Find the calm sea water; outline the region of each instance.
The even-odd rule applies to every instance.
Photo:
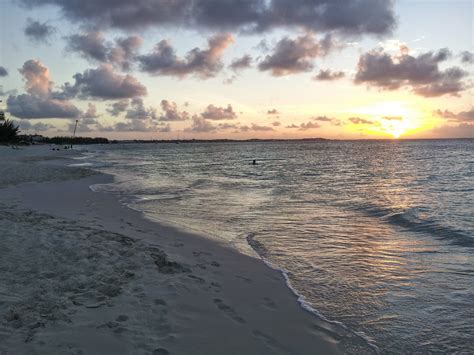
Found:
[[[98,147],[87,157],[93,164],[120,177],[120,181],[111,185],[95,186],[97,190],[122,193],[132,206],[168,223],[186,226],[225,240],[243,252],[259,256],[286,272],[291,286],[314,309],[329,320],[339,322],[374,343],[383,353],[432,352],[474,352],[474,140],[439,140],[435,141],[370,141],[180,144],[135,144]],[[250,164],[256,158],[257,165]]]

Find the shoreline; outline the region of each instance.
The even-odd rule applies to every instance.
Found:
[[[135,255],[127,256],[127,247],[118,246],[116,263],[133,262],[138,270],[130,280],[118,277],[119,289],[99,297],[105,303],[92,308],[64,300],[66,312],[72,311],[67,322],[56,319],[50,322],[39,314],[41,325],[28,330],[31,339],[26,343],[16,343],[11,335],[8,342],[0,341],[0,350],[42,353],[76,348],[73,353],[95,353],[115,351],[119,353],[239,353],[310,353],[371,352],[349,334],[339,334],[333,325],[317,317],[301,307],[296,297],[287,286],[280,272],[272,269],[260,260],[246,256],[216,241],[149,220],[143,214],[122,205],[116,195],[93,192],[89,185],[111,182],[113,177],[102,174],[83,175],[87,169],[66,167],[62,159],[44,160],[38,157],[27,163],[35,166],[35,173],[43,166],[55,166],[57,171],[68,170],[61,179],[52,182],[37,175],[33,178],[43,182],[29,182],[2,188],[2,210],[21,216],[16,224],[21,225],[25,215],[49,216],[62,226],[75,226],[72,233],[63,233],[61,238],[75,238],[69,234],[81,236],[85,229],[89,235],[84,237],[84,245],[93,252],[95,246],[86,238],[102,234],[101,244],[119,239],[133,245]],[[14,328],[4,321],[0,326],[0,340],[4,333],[11,332],[20,337],[25,327]],[[42,228],[53,235],[62,229],[49,225]],[[18,167],[18,159],[26,158],[29,148],[12,160]],[[82,338],[94,332],[93,341],[85,344]],[[100,259],[109,257],[105,249],[96,261],[100,267]],[[94,274],[105,274],[99,267]],[[8,301],[0,311],[9,309]],[[42,154],[53,156],[46,150]],[[120,273],[127,273],[126,266]],[[54,334],[61,334],[60,340]]]

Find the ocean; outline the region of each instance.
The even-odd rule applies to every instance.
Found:
[[[391,141],[310,141],[168,144],[119,144],[90,147],[82,162],[117,177],[116,183],[92,186],[95,191],[119,194],[124,203],[163,223],[198,231],[217,239],[282,271],[294,292],[299,295],[302,306],[324,319],[349,329],[382,353],[473,353],[474,347],[474,140],[395,140]]]

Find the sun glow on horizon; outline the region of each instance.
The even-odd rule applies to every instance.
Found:
[[[413,133],[426,128],[422,118],[422,114],[420,110],[413,108],[413,106],[397,101],[390,101],[386,102],[380,102],[374,105],[365,107],[357,108],[351,111],[355,114],[363,116],[367,120],[364,129],[368,134],[377,135],[390,136],[397,139],[407,134],[408,132]]]

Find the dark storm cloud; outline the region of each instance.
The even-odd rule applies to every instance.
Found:
[[[0,77],[3,77],[8,76],[8,71],[2,66],[0,66]]]
[[[102,33],[97,31],[95,32],[91,32],[72,35],[66,38],[67,42],[67,49],[78,53],[86,59],[96,61],[103,63],[110,63],[123,70],[130,70],[132,63],[132,61],[136,55],[143,41],[141,37],[137,36],[122,37],[117,39],[113,42],[107,42]]]
[[[258,68],[262,71],[270,71],[273,76],[281,76],[298,73],[311,71],[314,67],[313,62],[315,58],[325,56],[335,46],[329,34],[319,41],[311,34],[307,33],[294,39],[285,37],[278,42],[273,50],[272,54],[268,55],[259,63]]]
[[[42,23],[38,21],[28,18],[26,27],[24,29],[24,33],[31,41],[40,43],[41,42],[49,43],[48,42],[50,38],[56,31],[55,27],[48,25],[46,22]]]
[[[252,61],[253,60],[251,56],[249,55],[245,55],[241,57],[234,59],[229,66],[232,70],[237,71],[245,69],[251,67]]]
[[[354,124],[374,124],[374,122],[369,120],[357,117],[352,117],[348,120]]]
[[[206,119],[213,120],[219,120],[236,119],[237,115],[230,104],[225,108],[223,107],[218,107],[211,104],[206,107],[205,111],[201,113],[201,116]]]
[[[350,35],[371,34],[380,35],[390,33],[396,24],[392,0],[304,0],[295,2],[294,0],[245,0],[241,1],[225,0],[174,0],[136,0],[132,2],[128,0],[16,0],[21,4],[31,7],[46,5],[56,5],[69,20],[96,28],[105,27],[113,27],[127,30],[154,26],[165,27],[179,27],[218,30],[265,31],[277,28],[297,27],[319,32],[336,31]]]
[[[411,88],[416,94],[427,97],[434,97],[448,94],[456,96],[465,89],[465,85],[462,79],[467,76],[467,73],[458,67],[452,67],[442,70],[438,67],[440,63],[447,60],[451,54],[448,49],[442,49],[437,52],[429,52],[415,56],[409,55],[406,47],[398,56],[393,57],[379,49],[367,53],[361,56],[358,65],[358,69],[355,79],[355,84],[365,84],[369,86],[374,86],[386,90],[393,90],[405,87]]]
[[[439,110],[434,111],[434,114],[439,117],[441,117],[453,122],[462,122],[469,123],[473,122],[474,124],[474,107],[471,108],[471,109],[467,111],[463,111],[456,114],[448,110],[444,110],[444,111],[437,109]]]
[[[176,103],[166,100],[162,100],[161,103],[161,107],[163,111],[163,114],[159,117],[160,121],[183,121],[189,119],[189,113],[185,111],[179,112],[178,108]]]
[[[329,69],[325,69],[327,70],[320,70],[319,73],[312,79],[319,81],[331,81],[340,79],[344,77],[345,73],[342,71],[332,71]]]
[[[61,92],[55,94],[57,98],[66,97],[73,97],[77,96],[82,99],[89,98],[108,100],[131,98],[147,95],[147,88],[134,77],[128,74],[122,75],[116,72],[111,64],[103,64],[96,69],[88,69],[82,73],[74,74],[75,84],[66,83],[63,87]]]
[[[10,95],[7,99],[7,110],[14,116],[20,118],[32,119],[37,118],[75,118],[81,116],[82,112],[70,102],[66,100],[62,100],[54,98],[52,93],[53,83],[50,79],[50,74],[47,67],[37,60],[27,60],[19,70],[22,75],[25,82],[25,88],[28,94],[14,95]]]
[[[165,75],[174,76],[182,78],[188,75],[194,75],[202,79],[213,77],[222,69],[223,65],[221,58],[224,51],[234,40],[231,34],[226,33],[221,35],[214,36],[208,40],[208,49],[195,48],[188,52],[184,58],[178,58],[174,49],[167,40],[160,41],[155,47],[153,52],[146,55],[142,55],[137,57],[139,63],[142,70],[149,73],[157,75]]]

